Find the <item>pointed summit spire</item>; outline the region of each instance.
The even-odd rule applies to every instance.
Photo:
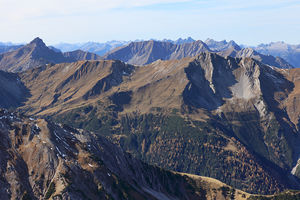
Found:
[[[30,44],[44,45],[45,45],[45,44],[41,38],[37,37],[35,39],[30,42]]]

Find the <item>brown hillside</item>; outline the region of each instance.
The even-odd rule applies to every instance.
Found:
[[[296,177],[290,174],[297,162],[299,151],[298,136],[295,121],[289,118],[290,111],[284,109],[285,103],[289,101],[296,84],[281,71],[263,64],[251,58],[225,58],[213,53],[203,53],[195,57],[178,60],[163,61],[159,60],[148,65],[141,67],[125,64],[119,61],[88,61],[50,66],[25,72],[20,75],[24,83],[30,90],[32,96],[21,109],[30,114],[37,114],[47,116],[52,116],[57,120],[74,126],[91,130],[107,136],[127,151],[149,163],[173,170],[217,178],[240,189],[256,193],[271,193],[288,188],[297,188]]]

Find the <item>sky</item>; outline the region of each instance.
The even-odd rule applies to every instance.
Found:
[[[300,44],[300,0],[253,0],[249,1],[239,0],[50,0],[0,0],[0,41],[19,43],[29,42],[36,37],[40,37],[49,45],[62,42],[73,43],[93,41],[102,42],[113,40],[122,40],[126,41],[140,39],[146,40],[151,39],[173,39],[191,37],[195,39],[203,40],[210,38],[217,40],[235,40],[238,44],[254,45],[271,42],[282,41],[292,44]]]

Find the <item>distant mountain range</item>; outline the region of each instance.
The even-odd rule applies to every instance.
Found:
[[[300,45],[293,45],[287,44],[283,42],[275,42],[268,44],[262,44],[255,47],[244,47],[244,45],[239,45],[232,40],[228,42],[226,40],[220,41],[216,41],[212,39],[208,39],[203,42],[209,47],[211,52],[221,52],[220,55],[227,56],[237,56],[237,52],[243,49],[247,49],[247,54],[253,50],[249,50],[249,48],[254,49],[253,57],[261,61],[264,60],[268,60],[267,64],[288,68],[288,64],[295,67],[300,67]],[[103,43],[91,42],[70,44],[72,43],[61,43],[48,47],[57,52],[61,51],[66,52],[80,50],[93,53],[98,55],[103,56],[109,52],[115,52],[116,48],[128,45],[132,41],[118,41],[114,40]],[[184,39],[180,38],[176,40],[165,39],[161,40],[157,40],[153,39],[153,41],[170,43],[180,45],[187,43],[192,43],[196,41],[193,38],[189,37]],[[0,53],[2,53],[15,50],[24,45],[16,45],[12,43],[0,43]],[[146,42],[142,40],[140,41],[135,41],[132,43]],[[245,55],[245,52],[241,52],[238,56]],[[261,58],[263,54],[266,57]],[[274,58],[269,57],[271,54]]]
[[[117,59],[126,62],[130,64],[141,65],[149,64],[157,60],[168,60],[181,59],[187,57],[192,57],[197,55],[202,52],[215,52],[222,56],[241,57],[251,57],[259,61],[269,65],[281,68],[292,68],[294,67],[280,57],[275,57],[268,55],[261,54],[251,48],[241,48],[233,41],[228,42],[224,41],[216,41],[209,39],[204,42],[200,40],[196,41],[190,38],[186,39],[180,39],[170,42],[152,40],[148,41],[132,42],[124,46],[119,46],[108,52],[102,57],[96,54],[81,50],[77,50],[62,53],[60,50],[52,46],[47,47],[43,41],[39,38],[33,39],[33,41],[26,45],[6,47],[7,52],[0,54],[0,69],[13,72],[22,71],[35,67],[51,63],[54,64],[68,62],[66,63],[82,60]],[[91,51],[96,51],[97,48],[93,48],[91,47],[97,43],[89,43],[90,45],[86,44],[86,50],[88,46]],[[115,42],[110,42],[108,45],[109,47],[121,45],[121,43]]]
[[[152,40],[164,42],[169,42],[175,44],[179,44],[177,45],[187,43],[191,43],[195,41],[197,41],[190,37],[186,38],[187,39],[180,38],[176,40],[162,39],[164,40],[156,40],[154,39]]]
[[[121,60],[130,64],[141,65],[145,65],[157,60],[167,60],[180,59],[186,57],[192,57],[202,52],[213,52],[223,56],[240,57],[250,57],[269,65],[281,68],[292,68],[294,67],[283,59],[278,57],[274,57],[270,55],[265,55],[261,54],[250,48],[242,49],[233,41],[228,42],[224,41],[218,42],[210,39],[205,42],[203,42],[200,40],[192,42],[177,44],[168,42],[156,41],[152,40],[148,41],[136,42],[132,42],[127,45],[117,48],[105,54],[104,57],[106,59],[116,59]]]
[[[258,53],[263,54],[267,56],[269,55],[282,58],[290,64],[295,67],[300,67],[300,45],[293,45],[287,44],[283,42],[275,42],[268,44],[262,44],[255,47],[250,47]],[[64,43],[53,45],[57,48],[60,49],[64,52],[67,51],[71,51],[75,50],[80,49],[84,51],[88,51],[102,56],[115,48],[126,45],[130,43],[130,41],[112,41],[105,43],[99,43],[91,42],[80,44],[70,44]],[[228,42],[226,40],[220,41],[216,41],[212,39],[207,39],[204,43],[213,51],[226,51],[231,47],[235,47],[235,50],[240,50],[243,48],[250,48],[243,45],[239,45],[232,40]],[[186,43],[191,43],[197,41],[190,37],[184,39],[180,38],[176,40],[162,39],[164,40],[153,40],[160,42],[167,42],[178,45]],[[141,41],[135,41],[138,42],[143,42]]]
[[[1,43],[3,44],[0,43],[0,54],[3,53],[12,51],[17,49],[23,46],[24,45],[17,45],[5,44]]]
[[[261,44],[255,47],[250,47],[255,51],[254,55],[255,54],[259,53],[265,55],[263,56],[268,56],[270,55],[276,58],[280,63],[287,62],[296,68],[300,67],[300,44],[298,45],[293,45],[282,42],[271,42],[273,43],[265,44]],[[237,45],[234,41],[230,41],[228,42],[225,40],[217,42],[217,41],[211,39],[207,39],[205,42],[209,47],[211,50],[216,51],[222,51],[226,50],[230,46],[235,46],[236,51],[237,50],[244,49],[249,49],[251,48],[249,47],[245,47],[242,45]],[[265,59],[271,59],[266,57],[265,57]],[[285,61],[281,60],[284,59]]]
[[[62,43],[54,45],[55,48],[59,49],[63,52],[73,51],[76,50],[80,50],[94,53],[101,56],[105,54],[107,52],[117,47],[125,45],[129,43],[130,42],[122,41],[108,41],[110,42],[103,43],[91,42],[74,44],[66,43]]]
[[[283,42],[274,42],[272,43],[266,44],[262,44],[254,48],[257,52],[268,55],[278,56],[284,59],[296,67],[300,67],[300,44],[298,45],[293,45],[287,44]]]
[[[237,51],[240,51],[241,49],[241,47],[232,40],[228,42],[226,40],[220,41],[216,41],[212,39],[208,39],[206,40],[205,41],[205,42],[212,51],[225,51],[229,49],[233,49]]]

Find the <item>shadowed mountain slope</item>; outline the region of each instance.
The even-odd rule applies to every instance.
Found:
[[[76,51],[66,52],[62,54],[67,58],[69,58],[75,61],[84,60],[101,60],[102,58],[103,57],[99,56],[98,55],[93,53],[87,52],[80,50],[74,50]]]
[[[25,102],[27,97],[29,97],[29,92],[28,90],[21,81],[18,75],[11,73],[0,71],[0,107],[3,108],[15,108],[20,106]]]

